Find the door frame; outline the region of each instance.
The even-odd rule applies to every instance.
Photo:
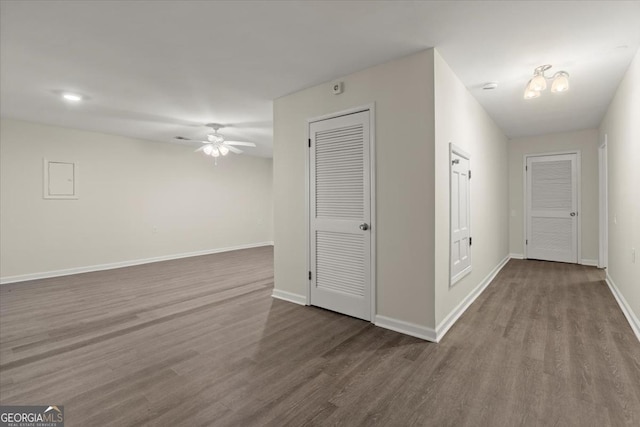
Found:
[[[449,146],[449,221],[449,286],[450,288],[472,272],[472,245],[469,246],[469,255],[470,263],[469,267],[455,277],[452,277],[452,249],[453,243],[452,216],[452,204],[453,206],[452,191],[453,185],[451,177],[453,156],[454,154],[465,159],[469,162],[469,169],[471,169],[471,165],[470,154],[462,148],[451,142],[450,141]],[[471,238],[472,230],[471,193],[471,180],[469,177],[468,199],[467,208],[469,236]]]
[[[599,177],[599,247],[598,268],[607,268],[608,264],[608,147],[608,135],[605,133],[603,142],[599,147],[598,151]]]
[[[375,125],[375,103],[371,103],[328,114],[307,119],[305,149],[305,237],[306,265],[307,271],[311,271],[310,230],[310,193],[311,189],[310,174],[310,150],[308,149],[307,142],[311,137],[310,132],[310,127],[311,123],[331,119],[338,117],[362,112],[369,111],[369,119],[370,169],[370,251],[370,275],[371,281],[370,322],[375,323],[376,307],[377,284],[376,275],[377,258],[376,251],[376,236],[377,232],[376,213],[376,180]],[[311,281],[307,281],[306,305],[310,305],[311,293]]]
[[[524,259],[528,259],[528,245],[526,245],[528,225],[528,208],[527,201],[528,197],[527,184],[527,172],[526,168],[528,158],[559,155],[576,154],[576,184],[577,224],[577,264],[582,264],[581,251],[581,233],[582,235],[581,220],[582,213],[581,204],[581,150],[572,150],[551,152],[531,153],[524,154],[522,171],[523,175],[523,205],[524,209],[523,234]]]

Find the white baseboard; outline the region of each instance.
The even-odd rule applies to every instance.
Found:
[[[307,305],[307,300],[306,296],[301,295],[281,290],[275,288],[272,293],[272,297],[278,299],[294,303],[301,305]]]
[[[437,342],[441,340],[443,337],[453,325],[468,308],[482,293],[491,282],[512,257],[512,255],[508,255],[470,292],[466,298],[462,301],[437,325],[436,330]]]
[[[377,326],[422,339],[433,342],[438,342],[436,332],[431,328],[400,320],[376,314],[374,324]]]
[[[598,266],[598,260],[588,259],[582,259],[580,263],[581,265],[590,266]]]
[[[638,340],[640,341],[640,321],[638,318],[629,306],[625,298],[620,292],[607,271],[606,272],[606,282],[608,286],[626,318]]]
[[[512,253],[510,253],[509,256],[510,259],[524,259],[524,254]]]
[[[2,277],[0,279],[0,285],[19,282],[41,279],[57,277],[90,272],[114,269],[145,264],[157,262],[218,253],[251,248],[274,245],[272,241],[268,242],[264,242],[240,245],[230,247],[213,249],[161,256],[149,258],[94,265],[58,270]]]

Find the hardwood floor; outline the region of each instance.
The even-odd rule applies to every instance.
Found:
[[[5,404],[65,404],[66,426],[264,426],[338,425],[353,426],[601,426],[640,425],[640,346],[596,268],[556,263],[512,260],[438,345],[426,342],[322,309],[303,307],[270,298],[273,284],[272,249],[267,247],[2,286],[0,290],[0,403]]]

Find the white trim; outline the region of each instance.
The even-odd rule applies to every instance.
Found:
[[[79,162],[70,162],[50,160],[46,158],[43,158],[43,199],[48,200],[75,200],[79,199]],[[61,163],[73,165],[73,195],[51,195],[49,190],[50,168],[50,163]]]
[[[598,260],[596,259],[582,259],[580,262],[581,265],[590,266],[598,266]]]
[[[370,160],[370,232],[371,266],[370,276],[371,286],[371,305],[370,318],[375,320],[377,304],[377,295],[376,291],[377,287],[376,275],[377,267],[377,254],[376,249],[377,245],[376,234],[377,236],[376,207],[376,142],[376,136],[375,103],[368,104],[370,123],[370,130],[369,128],[370,142],[369,152]]]
[[[459,303],[436,327],[436,342],[439,342],[454,324],[468,308],[482,293],[488,286],[510,259],[510,255],[507,255],[467,296],[464,300]]]
[[[450,281],[449,286],[452,287],[463,278],[470,274],[472,271],[472,266],[470,265],[454,276],[450,277]],[[450,240],[450,244],[451,246],[451,242]],[[450,269],[451,271],[451,267],[450,265]]]
[[[632,310],[622,294],[618,289],[613,280],[606,270],[606,278],[605,280],[608,286],[617,302],[630,325],[637,339],[640,341],[640,321]]]
[[[307,124],[320,121],[332,119],[336,117],[368,111],[373,111],[375,103],[371,103],[364,105],[343,110],[336,112],[310,118],[307,119]]]
[[[514,259],[520,259],[520,260],[524,259],[524,254],[514,253],[510,253],[509,256],[509,258]]]
[[[528,240],[527,234],[528,226],[527,215],[528,217],[527,206],[528,191],[527,184],[527,172],[526,168],[527,164],[527,159],[530,157],[536,157],[562,155],[575,154],[576,156],[576,193],[577,225],[577,263],[581,260],[582,227],[581,216],[582,218],[581,191],[581,182],[582,178],[581,171],[581,150],[571,150],[554,152],[534,153],[528,153],[523,155],[523,193],[524,215],[524,235],[523,239],[524,259],[528,258],[526,241]]]
[[[523,259],[527,259],[527,243],[528,239],[527,234],[527,218],[528,214],[527,209],[527,198],[528,194],[527,189],[528,182],[527,181],[527,157],[526,153],[523,157],[523,166],[522,170],[523,178],[522,182],[523,186],[522,196],[523,200],[523,231],[522,230],[523,236],[522,244],[523,254]]]
[[[114,269],[145,264],[178,259],[232,251],[267,246],[273,246],[273,241],[264,242],[240,245],[230,247],[197,251],[185,253],[160,256],[156,257],[102,264],[50,271],[2,277],[0,279],[0,285],[25,281],[49,278],[71,275],[76,274]]]
[[[599,147],[598,152],[599,189],[599,243],[598,268],[606,268],[608,265],[608,162],[607,158],[608,154],[608,135],[604,134],[604,143]]]
[[[369,132],[370,182],[370,244],[371,254],[370,270],[371,300],[370,316],[372,323],[376,316],[377,285],[376,276],[377,265],[376,236],[377,232],[376,213],[376,172],[375,139],[376,130],[375,121],[375,102],[372,103],[312,118],[308,118],[306,127],[307,143],[311,137],[310,132],[310,124],[316,122],[356,113],[369,111]],[[305,157],[305,225],[307,271],[311,271],[310,232],[310,193],[311,189],[310,174],[310,153],[307,149]],[[310,305],[311,295],[311,281],[309,281],[307,287],[306,298],[305,305]]]
[[[307,303],[307,299],[305,295],[301,295],[277,289],[274,289],[272,293],[272,298],[274,298],[285,301],[305,306]]]
[[[419,338],[436,343],[440,341],[452,326],[467,309],[482,293],[512,257],[507,255],[481,282],[458,306],[454,308],[440,324],[435,329],[396,319],[380,315],[377,315],[374,322],[376,326]]]
[[[376,315],[374,325],[397,332],[412,336],[432,342],[438,342],[436,332],[431,328],[416,324],[392,318],[380,315]]]
[[[311,252],[310,247],[311,243],[310,206],[311,199],[310,198],[311,187],[310,172],[310,158],[311,154],[309,145],[305,149],[305,250],[306,268],[307,272],[311,272]],[[308,279],[306,289],[306,298],[305,305],[310,305],[311,297],[311,289],[312,281]],[[311,121],[307,120],[306,131],[307,143],[308,145],[311,137],[310,128]]]

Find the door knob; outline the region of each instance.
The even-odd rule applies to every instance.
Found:
[[[369,229],[369,225],[366,223],[362,223],[364,224],[360,224],[359,228],[364,231],[368,230]]]
[[[576,216],[576,212],[571,212],[570,215],[571,216],[573,217]]]

